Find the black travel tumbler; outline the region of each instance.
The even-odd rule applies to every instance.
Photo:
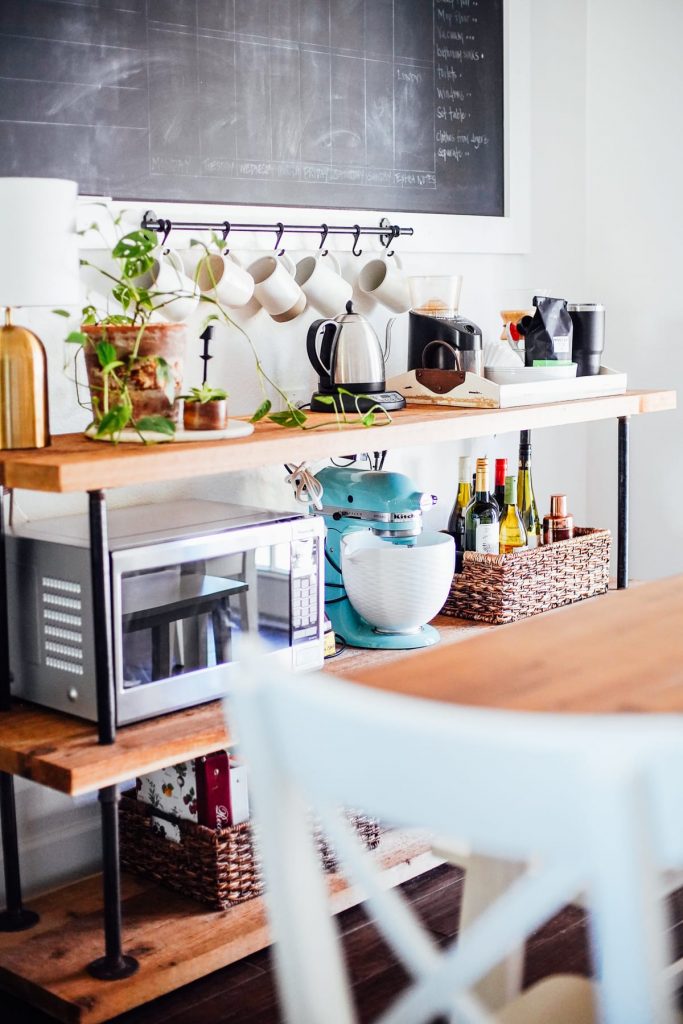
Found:
[[[567,309],[570,315],[573,325],[572,358],[577,364],[577,376],[596,375],[600,373],[601,358],[604,346],[605,307],[600,304],[590,303],[568,304]]]

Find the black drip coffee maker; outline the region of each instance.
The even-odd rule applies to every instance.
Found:
[[[408,369],[446,369],[483,375],[483,354],[481,329],[474,323],[458,314],[459,293],[462,279],[456,275],[444,276],[410,277],[412,306],[409,316]]]

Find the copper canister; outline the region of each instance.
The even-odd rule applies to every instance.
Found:
[[[543,518],[543,544],[549,544],[559,541],[572,539],[574,534],[574,522],[573,515],[567,512],[567,495],[559,494],[550,496],[550,513]]]

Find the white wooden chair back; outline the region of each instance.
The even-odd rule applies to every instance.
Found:
[[[653,764],[675,759],[683,769],[682,726],[676,719],[540,715],[465,708],[376,691],[323,675],[283,676],[256,658],[245,666],[245,676],[226,705],[228,718],[237,731],[248,760],[276,952],[279,986],[290,1024],[351,1024],[356,1020],[335,928],[327,908],[326,885],[311,838],[310,817],[312,810],[336,849],[346,875],[363,888],[380,929],[414,981],[381,1019],[381,1024],[418,1024],[438,1016],[471,1024],[492,1020],[469,990],[490,969],[582,889],[588,889],[592,913],[593,952],[600,980],[603,1019],[610,1024],[668,1024],[672,1017],[662,968],[666,960],[665,928],[657,896],[655,868],[663,856],[683,864],[683,843],[674,837],[663,792],[653,797],[651,780],[661,781]],[[533,860],[535,866],[467,928],[451,948],[442,953],[398,892],[387,888],[371,859],[347,826],[339,807],[358,808],[396,826],[418,826],[465,843],[476,852],[514,860]]]

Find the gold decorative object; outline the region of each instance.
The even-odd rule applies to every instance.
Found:
[[[5,324],[0,330],[0,449],[42,448],[50,444],[47,381],[47,363],[45,349],[39,338],[26,328],[13,325],[11,321],[11,309],[5,310]]]

